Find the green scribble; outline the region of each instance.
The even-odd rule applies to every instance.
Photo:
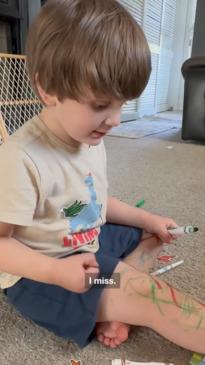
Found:
[[[185,295],[184,298],[184,300],[180,306],[185,316],[189,317],[194,313],[196,312],[196,309],[193,302],[189,296],[187,295]]]
[[[173,299],[165,299],[158,297],[158,293],[162,295],[162,292],[166,289],[170,290],[168,286],[163,288],[158,288],[155,282],[154,283],[150,276],[150,290],[148,294],[144,294],[136,289],[135,285],[134,285],[137,280],[139,286],[139,280],[142,280],[141,285],[145,280],[145,276],[139,275],[136,277],[128,279],[124,287],[124,291],[130,296],[133,295],[137,295],[142,297],[146,299],[151,299],[152,303],[156,305],[161,315],[165,316],[165,314],[161,307],[162,304],[167,304],[176,306],[180,309],[183,316],[188,319],[193,315],[195,315],[197,322],[195,325],[187,325],[183,323],[181,325],[188,327],[187,330],[200,329],[205,329],[203,325],[205,318],[200,309],[196,307],[192,299],[189,295],[185,295],[181,304],[177,305]],[[178,324],[179,324],[179,321],[173,321]]]
[[[202,315],[199,319],[199,320],[196,326],[196,329],[203,329],[203,325],[202,327],[204,321],[204,317]]]
[[[156,295],[156,291],[157,287],[155,283],[151,283],[151,290],[152,302],[156,304],[158,308],[160,313],[163,315],[164,315],[164,314],[159,304],[160,302],[157,297]]]

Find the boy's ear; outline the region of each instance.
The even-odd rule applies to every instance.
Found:
[[[55,106],[57,101],[57,97],[55,95],[51,95],[44,91],[39,82],[38,83],[38,78],[36,74],[36,87],[38,91],[39,95],[42,100],[44,104],[45,105],[49,107],[50,106]]]

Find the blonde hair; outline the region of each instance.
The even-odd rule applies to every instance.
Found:
[[[147,84],[151,70],[150,51],[145,36],[139,25],[124,7],[115,0],[48,0],[32,23],[27,40],[27,65],[31,82],[37,94],[36,77],[43,90],[52,95],[56,95],[61,101],[67,98],[79,100],[86,95],[88,89],[96,96],[106,96],[117,99],[130,100],[139,96]]]

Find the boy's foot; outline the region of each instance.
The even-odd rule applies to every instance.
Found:
[[[115,348],[128,339],[129,329],[130,331],[130,325],[124,323],[118,322],[101,322],[96,325],[96,334],[97,340],[106,346],[113,348]]]

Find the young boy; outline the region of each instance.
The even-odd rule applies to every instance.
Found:
[[[120,123],[121,106],[125,101],[138,97],[146,86],[150,72],[150,53],[143,33],[131,16],[116,0],[48,0],[36,18],[30,30],[27,45],[27,61],[31,81],[44,106],[41,113],[28,122],[0,147],[1,180],[0,197],[1,204],[0,217],[0,284],[10,302],[24,315],[60,336],[76,341],[82,347],[89,343],[95,334],[103,344],[114,348],[127,339],[130,325],[148,326],[175,343],[189,350],[201,352],[205,351],[205,306],[171,288],[168,284],[147,275],[153,257],[162,246],[162,242],[170,242],[172,238],[166,228],[178,226],[172,219],[161,217],[133,207],[107,195],[106,161],[103,138],[110,129]],[[84,277],[115,278],[114,274],[120,275],[120,283],[118,287],[102,285],[87,285]],[[185,304],[189,305],[189,314],[185,310]]]

